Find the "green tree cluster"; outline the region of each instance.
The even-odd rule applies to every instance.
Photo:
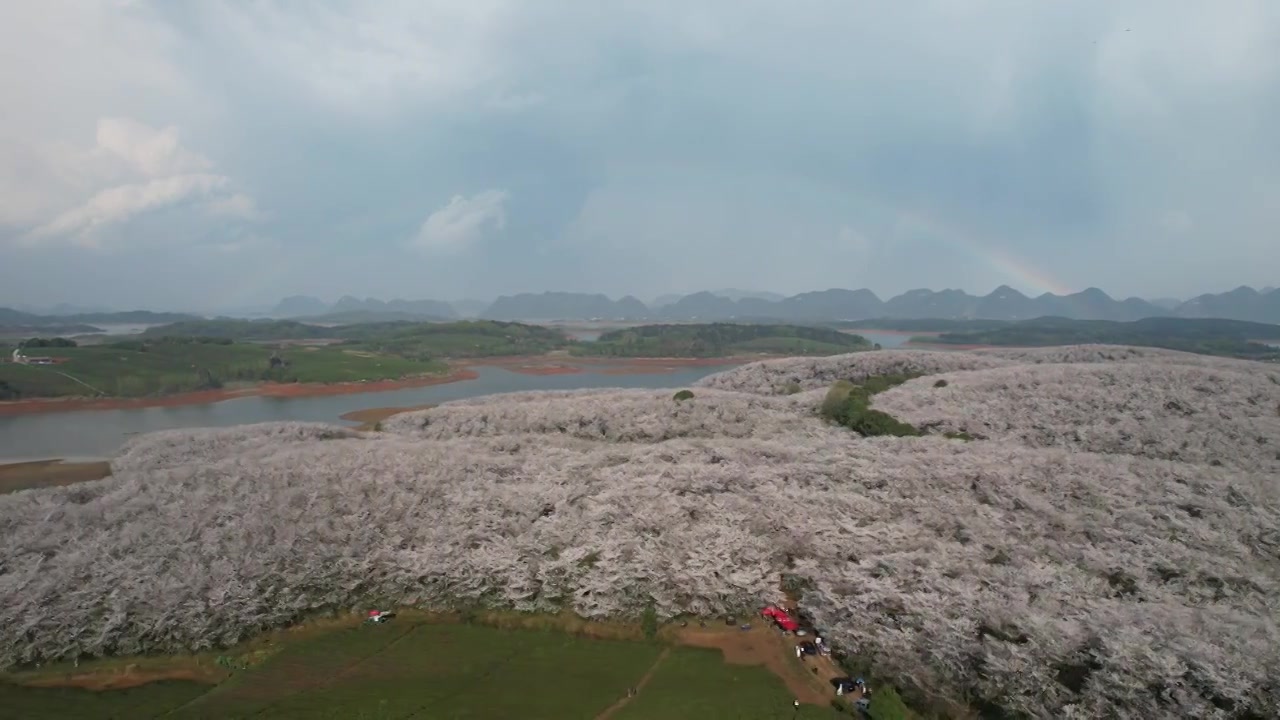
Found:
[[[917,436],[921,434],[914,426],[899,420],[884,412],[871,408],[871,399],[873,395],[912,379],[913,375],[883,375],[868,377],[859,385],[847,380],[839,380],[831,386],[820,407],[821,416],[865,436]]]
[[[34,337],[21,342],[19,347],[26,348],[73,348],[78,346],[77,341],[62,337],[43,338],[39,337]]]

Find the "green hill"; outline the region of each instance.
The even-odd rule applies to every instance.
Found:
[[[1075,320],[1058,317],[1044,317],[975,332],[952,332],[933,337],[912,338],[915,342],[940,344],[1030,347],[1082,344],[1109,344],[1154,347],[1211,355],[1264,359],[1280,358],[1280,349],[1258,341],[1280,340],[1280,326],[1260,323],[1223,319],[1151,318],[1130,322],[1095,320]]]
[[[777,324],[754,324],[711,323],[707,324],[671,324],[638,326],[603,333],[596,342],[573,346],[572,353],[579,355],[622,357],[722,357],[745,354],[829,355],[872,349],[872,344],[860,336],[825,328]]]

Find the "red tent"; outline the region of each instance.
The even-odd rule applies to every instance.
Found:
[[[762,615],[773,620],[778,626],[787,631],[793,632],[799,629],[799,625],[786,611],[779,607],[771,605],[767,607],[762,611]]]

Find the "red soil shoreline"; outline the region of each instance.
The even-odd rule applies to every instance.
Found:
[[[598,358],[548,355],[544,356],[516,356],[470,359],[456,363],[449,374],[392,380],[340,383],[265,383],[245,388],[200,391],[153,397],[137,398],[102,397],[40,398],[0,402],[0,417],[53,412],[130,409],[210,404],[232,399],[255,396],[286,398],[310,397],[395,390],[472,380],[479,376],[473,367],[491,366],[522,374],[538,376],[582,373],[599,366],[606,366],[601,372],[612,375],[668,373],[683,368],[741,364],[765,357],[693,358]]]
[[[888,330],[864,328],[848,328],[839,331],[852,334],[874,334],[896,336],[924,336],[935,337],[945,333],[942,331],[917,331],[895,330]]]
[[[474,379],[479,375],[473,370],[461,367],[447,375],[376,381],[339,383],[265,383],[247,388],[208,390],[145,398],[38,398],[0,402],[0,416],[8,416],[49,412],[62,412],[86,410],[111,410],[210,404],[237,398],[255,396],[286,398],[322,396],[384,391],[449,383]]]

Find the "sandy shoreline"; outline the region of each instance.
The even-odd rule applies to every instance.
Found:
[[[356,429],[366,431],[378,430],[378,424],[390,417],[401,413],[424,410],[434,407],[431,403],[413,406],[368,408],[348,412],[341,415],[340,419],[347,421],[363,423]]]
[[[0,494],[38,487],[53,487],[100,479],[111,475],[109,463],[105,461],[81,462],[65,462],[55,459],[46,460],[0,464]]]

